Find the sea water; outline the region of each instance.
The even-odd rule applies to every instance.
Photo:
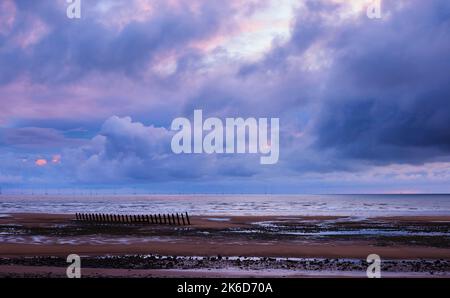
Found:
[[[0,214],[33,212],[34,213],[69,213],[82,212],[127,214],[164,213],[187,212],[192,215],[211,215],[215,216],[252,215],[306,216],[325,215],[352,216],[399,216],[450,215],[450,195],[406,195],[0,195]]]

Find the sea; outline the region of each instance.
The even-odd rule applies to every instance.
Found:
[[[409,194],[401,195],[279,195],[165,195],[8,195],[2,194],[0,198],[0,216],[11,213],[38,213],[71,214],[78,212],[126,214],[143,214],[187,212],[192,215],[235,216],[263,215],[280,216],[317,216],[322,215],[363,217],[382,216],[450,216],[450,195]]]

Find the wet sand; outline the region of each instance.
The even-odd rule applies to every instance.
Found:
[[[105,277],[120,278],[217,278],[318,278],[365,278],[365,272],[346,271],[334,272],[330,271],[326,272],[312,272],[285,270],[275,270],[271,269],[265,270],[246,270],[200,269],[124,269],[84,268],[82,276],[85,278],[101,278]],[[4,266],[0,265],[0,277],[33,278],[66,278],[66,268],[61,267],[33,266]],[[448,275],[432,275],[425,273],[418,272],[400,273],[385,272],[382,278],[448,278]]]
[[[185,258],[192,256],[206,257],[313,258],[342,260],[347,259],[364,260],[370,254],[379,254],[382,259],[393,260],[391,276],[396,276],[395,271],[404,272],[398,276],[429,275],[433,270],[433,263],[420,265],[423,260],[441,260],[438,277],[450,273],[447,263],[450,259],[450,239],[446,233],[450,232],[450,216],[429,217],[390,217],[353,220],[349,218],[324,216],[313,217],[277,216],[191,216],[191,226],[90,224],[76,222],[73,215],[53,214],[11,214],[0,218],[0,276],[37,276],[57,276],[62,268],[49,266],[44,261],[28,262],[34,266],[20,265],[24,258],[43,257],[63,257],[75,253],[86,259],[107,256],[145,255],[178,256]],[[234,270],[235,263],[210,261],[197,268],[186,259],[179,261],[182,268],[189,264],[190,268],[180,269],[172,268],[142,270],[134,268],[86,268],[85,276],[187,276],[250,276],[265,274],[269,276],[288,276],[292,277],[309,276],[308,272],[300,272],[302,268],[308,268],[303,260],[285,271],[282,263],[264,262],[265,266],[258,266],[257,270],[252,269],[256,264],[242,270]],[[322,262],[322,274],[315,272],[312,276],[335,276],[336,272],[326,273],[332,267],[330,262]],[[414,260],[418,265],[411,264],[414,272],[406,273],[401,267],[401,260]],[[361,273],[359,269],[351,274],[341,271],[341,276],[357,276]],[[375,226],[377,230],[373,233],[366,234],[367,230]],[[381,236],[377,234],[378,229],[382,232]],[[145,261],[147,267],[152,265]]]

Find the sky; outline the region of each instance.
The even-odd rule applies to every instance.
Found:
[[[383,0],[380,19],[368,18],[367,9],[373,0],[225,0],[81,0],[81,19],[71,19],[66,16],[67,4],[65,0],[1,0],[0,6],[0,186],[4,192],[103,190],[170,193],[450,193],[450,2],[446,0]],[[191,118],[195,109],[202,109],[205,117],[280,118],[280,158],[275,165],[260,165],[259,156],[248,154],[174,154],[171,150],[171,121],[177,117]]]

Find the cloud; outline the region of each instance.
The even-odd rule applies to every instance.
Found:
[[[22,178],[21,176],[3,175],[0,174],[0,184],[17,184],[23,182]]]
[[[13,148],[29,148],[42,150],[43,149],[50,149],[57,150],[63,147],[79,146],[84,142],[82,139],[68,138],[64,136],[63,132],[57,130],[52,128],[28,127],[21,128],[0,128],[0,146],[5,146]]]
[[[47,165],[47,160],[45,159],[37,159],[35,162],[36,166],[41,166],[39,167]]]
[[[227,30],[233,30],[233,19],[224,17],[234,13],[233,1],[223,3],[219,6],[211,1],[206,2],[194,1],[190,4],[179,1],[151,1],[152,13],[146,14],[142,19],[122,11],[145,9],[142,1],[119,1],[111,7],[105,7],[106,1],[98,1],[83,6],[83,20],[78,22],[68,19],[65,14],[66,5],[56,5],[50,1],[42,1],[38,4],[19,1],[10,11],[14,9],[17,13],[9,31],[4,38],[10,41],[0,48],[0,83],[4,84],[24,75],[30,77],[33,82],[59,84],[78,80],[91,73],[112,73],[125,75],[137,79],[143,76],[148,68],[159,62],[155,59],[168,52],[182,58],[185,54],[189,55],[195,50],[189,46],[194,41],[201,41]],[[120,27],[112,26],[108,20],[120,19]],[[15,35],[16,42],[12,42]]]
[[[0,17],[0,96],[2,103],[0,114],[0,157],[7,175],[19,176],[25,172],[23,182],[35,177],[40,179],[72,181],[81,184],[110,184],[185,182],[184,186],[200,182],[232,185],[247,182],[253,185],[274,183],[281,188],[322,189],[323,180],[336,189],[348,188],[352,179],[363,185],[373,184],[387,185],[391,172],[418,167],[425,171],[438,164],[445,168],[450,156],[450,100],[449,76],[450,58],[449,2],[445,0],[425,1],[383,1],[382,20],[368,19],[363,6],[353,1],[296,1],[294,15],[284,12],[283,26],[291,24],[290,36],[264,35],[262,39],[273,42],[257,55],[248,55],[253,40],[244,40],[251,29],[259,33],[269,32],[262,15],[279,13],[267,10],[275,2],[265,1],[228,1],[220,3],[213,1],[119,1],[109,2],[98,0],[85,7],[83,19],[74,23],[65,17],[65,6],[49,1],[7,1]],[[256,159],[248,156],[174,155],[170,151],[171,132],[167,129],[172,119],[181,116],[190,117],[195,109],[203,109],[205,117],[280,117],[280,162],[270,169],[260,168]],[[61,155],[60,162],[49,162],[46,167],[36,167],[33,163],[38,157],[51,161],[56,153]],[[31,161],[25,169],[17,166],[22,154]],[[68,131],[82,127],[86,132],[75,136]],[[437,181],[437,175],[429,175],[421,181]]]
[[[369,19],[362,19],[355,25],[346,25],[327,42],[336,50],[323,101],[315,123],[314,133],[317,137],[317,150],[333,150],[340,158],[357,159],[388,163],[392,162],[417,163],[443,158],[447,159],[450,154],[450,135],[448,130],[450,109],[450,80],[446,73],[450,66],[450,37],[448,29],[449,24],[442,14],[442,9],[450,7],[446,1],[435,1],[431,4],[418,1],[411,1],[404,5],[402,9],[396,10],[391,2],[386,5],[386,9],[392,9],[392,14],[386,19],[374,26]]]
[[[90,143],[82,147],[66,150],[62,156],[67,167],[72,167],[77,175],[78,180],[85,183],[152,183],[176,180],[192,180],[204,179],[208,181],[225,177],[250,177],[258,173],[251,165],[259,165],[259,157],[251,157],[240,155],[217,156],[217,155],[186,154],[177,155],[172,152],[170,144],[174,133],[162,127],[146,126],[141,123],[132,121],[131,117],[121,117],[113,116],[105,121],[99,134],[92,139]]]

